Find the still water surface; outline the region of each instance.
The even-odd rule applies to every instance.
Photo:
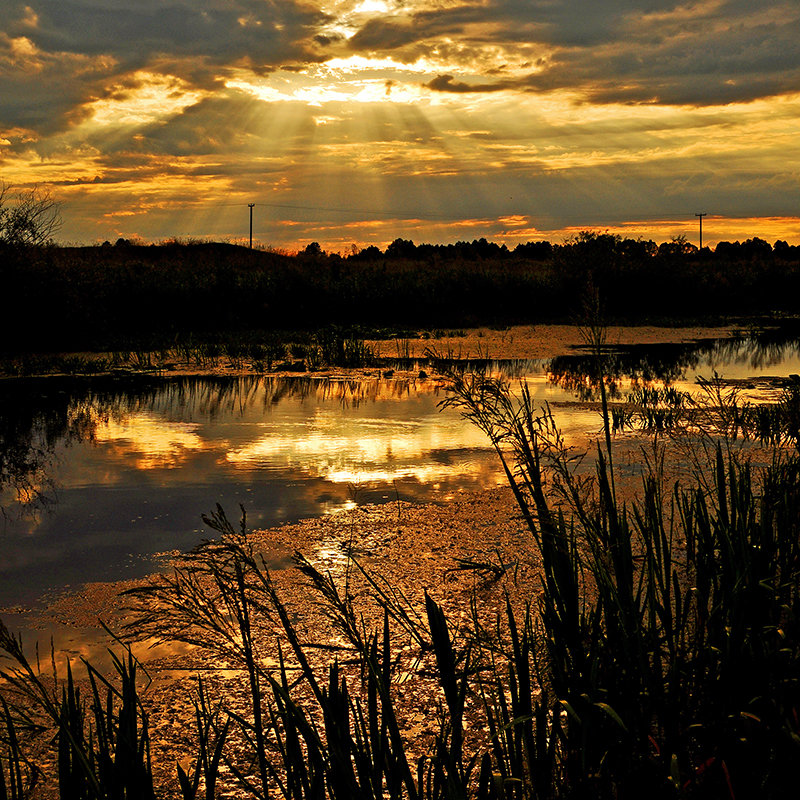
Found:
[[[434,380],[373,379],[364,381],[265,377],[113,381],[107,380],[10,382],[0,390],[6,455],[1,476],[8,478],[15,464],[21,473],[0,491],[6,521],[0,523],[0,607],[29,608],[47,594],[92,581],[110,581],[139,576],[157,569],[165,552],[189,549],[209,534],[200,517],[220,502],[233,520],[243,504],[251,527],[265,527],[331,512],[359,503],[392,500],[444,501],[460,490],[488,487],[505,482],[497,460],[482,433],[461,419],[457,411],[438,409],[444,394]],[[667,350],[633,348],[620,356],[620,373],[654,376],[659,372],[688,387],[699,373],[744,378],[800,372],[800,353],[796,342],[767,348],[742,343]],[[574,397],[548,380],[549,363],[531,361],[499,366],[525,379],[537,401],[557,402],[556,417],[568,436],[594,433],[600,425],[597,413],[571,401]],[[580,357],[559,361],[559,371],[583,368]]]
[[[407,500],[445,500],[460,489],[491,486],[503,480],[496,459],[483,435],[451,410],[438,410],[443,394],[434,382],[375,379],[363,382],[266,377],[227,379],[181,379],[152,382],[146,387],[118,387],[104,380],[81,385],[50,380],[18,387],[20,406],[33,397],[41,412],[33,411],[32,430],[39,467],[28,493],[32,501],[19,503],[11,486],[3,492],[6,520],[0,524],[0,606],[31,604],[46,592],[97,580],[116,580],[146,574],[157,565],[160,552],[189,549],[209,533],[200,518],[220,502],[234,520],[242,504],[251,527],[264,527],[335,511],[357,502],[379,502],[398,497]],[[588,411],[572,423],[597,427],[596,415]],[[541,381],[542,396],[559,393]]]

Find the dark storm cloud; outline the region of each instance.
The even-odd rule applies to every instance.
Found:
[[[62,129],[72,123],[82,104],[104,97],[131,73],[141,69],[181,78],[196,88],[216,88],[227,67],[245,66],[257,73],[267,73],[289,62],[307,63],[318,60],[313,36],[328,17],[307,5],[289,0],[191,0],[146,0],[134,3],[111,0],[100,4],[83,0],[13,0],[4,4],[4,30],[0,35],[0,80],[3,86],[0,125],[5,128],[26,127],[42,136]]]
[[[349,46],[356,51],[379,51],[394,50],[417,42],[422,38],[426,38],[437,32],[428,27],[424,33],[424,37],[420,37],[420,32],[405,21],[389,18],[373,18],[366,22],[360,30],[350,39]],[[448,29],[452,27],[452,20],[447,25]],[[426,15],[419,15],[420,19]]]
[[[105,155],[116,161],[123,155],[133,157],[138,153],[145,157],[150,154],[156,156],[197,157],[212,155],[252,154],[255,148],[263,155],[270,141],[265,136],[265,119],[269,119],[268,104],[240,91],[227,89],[201,100],[168,119],[139,127],[132,131],[121,131],[117,140],[109,139],[107,132],[98,132],[95,136]],[[92,144],[91,135],[87,141]],[[218,163],[215,169],[222,169]]]
[[[112,0],[99,4],[82,0],[36,0],[19,2],[15,0],[7,32],[11,35],[25,35],[43,50],[87,54],[110,54],[123,63],[142,65],[155,56],[196,56],[214,63],[227,63],[246,57],[269,66],[279,65],[283,59],[296,57],[302,50],[302,43],[325,18],[322,14],[291,0],[230,0],[223,2],[204,0],[185,2],[178,0],[147,0],[135,3]],[[29,9],[36,15],[34,25]]]
[[[586,3],[581,0],[497,0],[484,4],[471,3],[369,20],[348,43],[351,49],[360,53],[383,54],[390,52],[401,61],[458,52],[475,63],[482,47],[494,46],[513,56],[527,47],[539,68],[520,82],[520,87],[542,91],[557,89],[575,90],[594,102],[656,103],[701,105],[745,101],[800,91],[800,5],[796,2],[775,3],[765,7],[737,0],[716,4],[687,4],[657,0],[618,0],[612,3]],[[454,76],[448,83],[439,77],[427,85],[439,91],[464,92],[468,83]],[[471,71],[465,59],[465,72]]]
[[[111,62],[108,58],[69,54],[56,55],[39,51],[29,41],[19,38],[15,40],[0,32],[0,95],[0,129],[20,128],[45,134],[80,116],[80,106],[85,100],[101,90],[101,84],[111,68]]]
[[[544,0],[495,0],[493,7],[503,25],[504,33],[514,40],[521,35],[525,36],[534,28],[545,44],[561,47],[584,47],[589,48],[618,40],[626,19],[632,15],[648,14],[671,11],[680,4],[670,0],[617,0],[600,3],[586,3],[579,0],[561,0],[555,3]]]
[[[555,53],[546,69],[529,77],[525,84],[534,89],[576,89],[584,92],[594,103],[619,102],[709,105],[746,101],[800,91],[800,39],[796,33],[800,28],[800,8],[794,7],[792,24],[773,22],[758,24],[755,15],[729,18],[725,20],[705,18],[650,22],[646,18],[628,22],[628,35],[612,45],[592,48],[565,48]]]
[[[455,81],[452,75],[440,75],[423,85],[427,88],[435,91],[461,93],[471,93],[469,92],[481,93],[498,91],[509,86],[503,83],[485,84],[469,84],[462,82]]]
[[[1,127],[26,129],[41,137],[66,129],[85,113],[85,104],[119,91],[130,73],[140,69],[181,78],[191,87],[217,91],[228,70],[239,65],[262,75],[278,69],[300,70],[344,49],[361,54],[393,57],[408,64],[424,56],[443,68],[420,81],[431,90],[444,93],[490,92],[515,86],[524,91],[572,90],[594,103],[723,104],[800,91],[800,3],[794,0],[754,8],[750,0],[682,4],[673,0],[618,0],[591,4],[580,0],[494,0],[419,6],[412,2],[397,5],[395,13],[368,18],[347,42],[320,6],[294,0],[112,0],[8,0],[4,5],[4,30],[0,35]],[[515,85],[509,81],[507,62],[515,64]]]

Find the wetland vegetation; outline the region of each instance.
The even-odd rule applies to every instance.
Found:
[[[173,570],[130,592],[132,633],[199,645],[214,662],[241,675],[235,701],[218,687],[213,667],[186,695],[193,734],[182,731],[179,769],[159,772],[152,761],[147,691],[135,661],[120,643],[112,677],[88,667],[88,684],[30,663],[12,634],[0,628],[4,652],[2,782],[7,796],[27,797],[43,763],[25,749],[35,740],[55,745],[48,787],[66,797],[99,797],[481,798],[791,797],[798,744],[800,629],[800,467],[796,450],[797,391],[790,381],[773,420],[773,435],[764,438],[735,393],[708,383],[704,401],[652,392],[625,397],[631,419],[656,434],[636,494],[623,493],[614,453],[609,381],[599,349],[584,383],[598,393],[603,430],[589,471],[563,438],[550,413],[494,376],[451,372],[447,401],[487,435],[504,467],[537,569],[527,573],[506,558],[462,559],[455,569],[504,586],[505,601],[485,609],[477,592],[467,614],[441,604],[434,590],[414,596],[370,573],[351,548],[343,576],[322,572],[299,552],[294,560],[329,631],[323,639],[313,635],[292,603],[284,600],[243,519],[233,525],[220,506],[205,518],[215,538],[186,556]],[[666,466],[672,446],[692,453],[692,468],[674,483]],[[432,728],[421,742],[408,704],[421,698]],[[756,438],[770,448],[758,468],[740,445]],[[667,424],[649,425],[654,409],[673,409]]]

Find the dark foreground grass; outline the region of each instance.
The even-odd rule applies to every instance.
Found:
[[[637,499],[618,498],[611,450],[598,449],[593,480],[580,477],[550,414],[494,379],[455,375],[448,402],[459,407],[494,443],[543,566],[539,582],[517,588],[523,603],[509,602],[498,620],[487,622],[475,604],[471,624],[456,629],[431,594],[417,601],[368,575],[380,623],[371,626],[357,609],[348,578],[339,583],[298,556],[297,560],[344,645],[326,664],[316,657],[318,643],[305,641],[248,537],[245,520],[234,527],[220,508],[205,520],[218,536],[164,579],[135,592],[139,632],[196,643],[242,670],[247,686],[247,710],[214,702],[201,681],[193,697],[196,746],[189,765],[177,771],[172,786],[153,788],[148,725],[135,663],[128,654],[116,658],[116,679],[105,679],[90,668],[90,696],[83,697],[68,673],[64,682],[30,665],[6,628],[0,628],[0,644],[8,657],[3,671],[0,798],[28,796],[31,784],[45,779],[66,798],[213,797],[223,781],[254,798],[532,798],[795,798],[800,734],[800,458],[776,448],[771,465],[758,473],[721,438],[703,475],[683,486],[665,485],[658,447],[646,467]],[[397,642],[433,659],[440,710],[437,731],[420,753],[399,712]],[[25,750],[32,731],[49,729],[57,755],[55,773],[44,776]],[[264,659],[264,628],[280,640],[274,665]],[[469,714],[487,732],[481,744],[464,734]]]

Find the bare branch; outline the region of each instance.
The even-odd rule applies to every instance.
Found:
[[[37,186],[24,190],[14,190],[11,185],[0,182],[0,245],[17,249],[42,246],[50,243],[61,226],[60,203],[53,199],[48,190]]]

